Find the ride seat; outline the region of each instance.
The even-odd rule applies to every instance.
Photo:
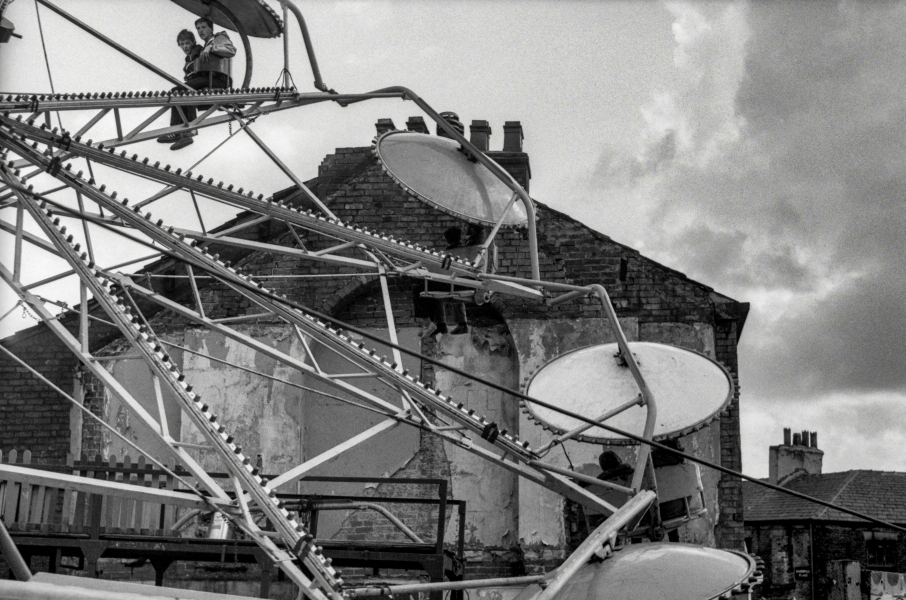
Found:
[[[197,73],[207,73],[209,81],[209,86],[213,86],[213,74],[218,73],[225,74],[232,81],[231,69],[232,59],[219,57],[211,55],[206,61],[200,57],[194,60],[194,71]]]

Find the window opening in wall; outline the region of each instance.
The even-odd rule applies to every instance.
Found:
[[[897,538],[896,534],[888,532],[864,532],[866,547],[866,565],[868,569],[875,570],[895,570],[897,562]]]

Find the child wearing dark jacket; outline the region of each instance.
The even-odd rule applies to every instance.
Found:
[[[187,83],[195,76],[196,61],[202,53],[203,47],[196,42],[195,34],[184,28],[177,36],[177,43],[185,54],[184,79]],[[162,143],[172,143],[171,149],[177,150],[193,143],[192,137],[197,134],[194,129],[182,132],[176,132],[162,136],[157,140]],[[183,123],[184,114],[186,123],[196,119],[197,113],[195,106],[187,105],[181,107],[183,114],[181,116],[179,109],[175,107],[171,110],[170,126],[175,126]],[[174,91],[179,91],[183,88],[174,88]]]

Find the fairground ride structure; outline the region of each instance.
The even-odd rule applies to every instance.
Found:
[[[348,586],[301,522],[276,498],[276,491],[321,464],[402,424],[425,430],[477,456],[608,517],[561,566],[545,575],[492,583],[525,587],[520,599],[665,597],[708,600],[747,589],[761,577],[755,559],[747,554],[662,543],[631,546],[614,555],[629,531],[643,531],[650,540],[663,538],[650,448],[679,453],[661,444],[713,419],[732,397],[732,378],[712,360],[668,346],[627,342],[606,289],[541,281],[532,198],[515,179],[409,88],[389,87],[365,93],[338,93],[324,85],[302,14],[290,0],[280,0],[282,19],[262,0],[174,0],[177,4],[239,34],[245,48],[246,70],[239,88],[196,90],[47,0],[35,2],[177,87],[174,91],[105,93],[0,93],[0,209],[15,213],[14,220],[0,219],[0,228],[14,237],[14,254],[0,261],[0,277],[18,297],[151,433],[191,476],[179,479],[204,510],[219,513],[263,549],[306,598],[318,600],[484,587],[489,581],[449,582],[374,588]],[[601,304],[617,343],[560,356],[536,374],[525,393],[482,382],[522,400],[551,433],[549,442],[539,449],[404,369],[402,354],[437,363],[406,348],[396,338],[388,279],[406,277],[443,284],[458,299],[482,303],[495,293],[553,305],[590,297]],[[448,137],[392,130],[375,140],[374,153],[390,177],[417,199],[488,230],[486,239],[466,254],[427,248],[340,220],[254,132],[251,123],[272,113],[323,103],[347,104],[393,98],[414,102]],[[135,296],[150,301],[193,324],[230,339],[341,392],[351,405],[383,415],[382,422],[268,481],[263,479],[249,456],[177,366],[139,308]],[[213,242],[265,250],[357,270],[380,279],[390,340],[348,325],[294,301],[219,259],[207,249]],[[308,211],[247,190],[241,181],[225,183],[197,174],[197,165],[162,166],[129,147],[165,136],[229,124],[251,139],[305,195]],[[169,434],[165,413],[152,414],[89,353],[88,334],[93,320],[117,329],[151,370],[158,396],[163,388],[179,401],[184,418],[192,422],[230,476],[231,489],[225,489]],[[148,205],[177,192],[257,215],[244,228],[272,220],[284,224],[298,241],[298,232],[336,241],[330,248],[315,251],[235,238],[238,228],[214,233],[175,226],[151,217]],[[229,322],[205,316],[195,281],[202,273],[233,290],[265,314],[290,326],[306,349],[315,340],[349,363],[342,373],[327,373],[313,360],[302,360],[258,341]],[[92,243],[92,231],[114,232],[127,244],[152,248],[151,257],[169,257],[182,265],[194,291],[194,302],[180,304],[143,285]],[[618,440],[640,444],[631,479],[623,486],[550,465],[542,459],[546,448],[578,436],[603,442]],[[78,597],[79,584],[45,586],[15,559],[16,549],[0,524],[1,546],[19,581],[0,582],[1,597]],[[522,278],[497,274],[489,267],[492,241],[502,228],[525,228],[531,265]],[[282,37],[284,42],[283,87],[248,88],[253,64],[249,37]],[[80,330],[75,336],[59,323],[47,301],[31,290],[74,274],[78,279]],[[290,86],[286,24],[291,12],[299,26],[317,91],[304,93]],[[157,194],[132,202],[94,178],[92,165],[116,170],[118,182],[133,177],[164,185]],[[31,273],[22,253],[26,243],[63,260],[69,268],[57,274]],[[384,384],[386,397],[362,390],[346,381],[350,370]],[[115,121],[116,135],[99,141],[89,139],[93,128],[110,114]],[[54,116],[65,112],[70,123],[82,118],[83,125],[71,131],[53,126]],[[389,358],[353,338],[353,333],[392,350]],[[266,516],[277,535],[264,535],[252,513]],[[0,474],[28,479],[29,469],[0,467]],[[173,110],[181,114],[181,123],[157,124]],[[651,584],[670,591],[667,596],[652,596]],[[90,314],[89,303],[105,312],[103,320]],[[188,120],[185,108],[201,105],[196,117]],[[681,580],[691,583],[681,593],[674,584]],[[445,366],[466,378],[474,375]]]

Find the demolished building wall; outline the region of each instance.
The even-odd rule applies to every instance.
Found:
[[[422,431],[398,426],[391,437],[375,439],[314,472],[324,474],[442,477],[449,480],[453,496],[469,501],[466,522],[470,576],[503,575],[547,569],[559,563],[567,553],[569,520],[563,498],[450,447]],[[629,339],[660,342],[690,348],[718,360],[736,377],[736,344],[745,316],[745,307],[546,206],[538,204],[538,231],[542,279],[576,285],[605,284]],[[259,453],[266,472],[279,472],[376,423],[378,418],[293,386],[319,388],[309,378],[249,353],[215,334],[163,313],[150,318],[160,337],[185,348],[251,368],[290,383],[263,379],[186,351],[173,350],[172,357],[202,395],[226,421],[251,457]],[[389,284],[399,341],[407,347],[507,386],[523,386],[541,364],[569,350],[612,340],[598,303],[587,300],[550,307],[523,299],[494,296],[487,305],[467,307],[471,331],[465,336],[418,337],[426,325],[414,296],[424,283],[395,277]],[[368,148],[344,148],[325,158],[310,187],[341,219],[430,247],[443,248],[445,230],[466,224],[411,197],[380,170]],[[381,292],[375,277],[288,256],[224,249],[221,254],[280,294],[358,327],[387,332]],[[22,423],[6,421],[12,443],[45,453],[48,459],[64,460],[65,452],[114,454],[122,451],[120,442],[75,414],[47,440],[36,433],[71,412],[41,384],[28,381],[0,400],[0,415],[13,414],[19,398],[51,405],[54,413]],[[522,411],[516,399],[463,379],[442,368],[410,361],[409,369],[534,443],[546,432]],[[704,469],[708,516],[681,529],[682,540],[737,549],[742,545],[742,510],[739,482]],[[145,438],[123,421],[116,403],[76,367],[74,359],[43,357],[56,346],[47,331],[34,330],[4,341],[17,352],[27,349],[36,355],[36,366],[53,364],[64,387],[85,394],[86,405],[139,442]],[[679,440],[686,452],[740,470],[738,392],[721,419]],[[240,326],[247,335],[308,361],[300,339],[290,327],[264,318]],[[224,286],[209,284],[200,291],[206,315],[212,318],[243,317],[256,312],[249,302]],[[530,255],[521,231],[502,231],[496,241],[498,269],[508,275],[527,276]],[[602,446],[571,440],[548,455],[553,464],[593,469]],[[530,172],[528,155],[521,151],[521,130],[518,145],[490,154],[528,189]],[[187,286],[166,276],[176,274],[165,261],[150,267],[157,291],[169,296],[188,294]],[[295,244],[291,232],[273,223],[264,223],[242,235],[285,245]],[[353,511],[327,525],[337,535],[357,535],[350,524],[362,522]],[[98,331],[91,350],[115,355],[125,347]],[[106,363],[112,372],[139,385],[141,373],[121,360]],[[363,484],[332,488],[334,493],[382,493]],[[198,442],[190,427],[175,421],[170,426],[188,443]],[[326,240],[302,237],[308,249],[328,248]],[[292,188],[277,195],[289,203],[303,202]],[[617,446],[615,450],[628,460],[635,451],[633,446]],[[330,353],[314,348],[316,360],[331,361]],[[399,403],[398,396],[374,388],[386,400]],[[204,451],[191,450],[204,463]],[[16,370],[3,361],[0,368]]]

